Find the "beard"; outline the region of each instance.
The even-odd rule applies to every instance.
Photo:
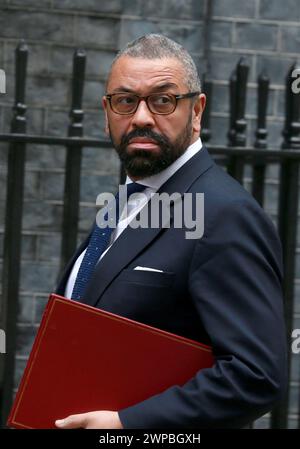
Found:
[[[110,133],[110,137],[122,163],[126,171],[129,176],[142,178],[156,174],[167,168],[170,165],[179,157],[182,155],[190,144],[192,135],[192,113],[190,116],[184,129],[173,143],[163,134],[156,133],[148,128],[137,128],[127,134],[123,134],[119,145],[115,143],[111,131]],[[161,151],[153,153],[143,149],[132,150],[129,154],[127,147],[131,139],[136,138],[137,137],[145,137],[154,141],[159,147]]]

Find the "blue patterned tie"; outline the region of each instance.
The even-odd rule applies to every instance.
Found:
[[[96,224],[90,239],[83,259],[78,272],[72,293],[71,299],[78,301],[82,299],[88,282],[91,278],[97,263],[102,253],[107,249],[112,231],[116,228],[112,227],[99,228]],[[126,185],[127,189],[127,196],[126,200],[128,200],[129,196],[134,193],[140,192],[146,188],[144,185],[135,183],[130,183]],[[117,193],[114,200],[116,215],[116,223],[118,223],[120,214],[119,207],[119,193]],[[104,220],[107,221],[108,211],[104,216]]]

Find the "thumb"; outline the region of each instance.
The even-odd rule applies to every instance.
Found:
[[[75,415],[72,415],[67,417],[63,419],[57,420],[56,419],[55,424],[58,428],[67,429],[84,428],[85,426],[86,419],[85,418],[85,414],[79,414]]]

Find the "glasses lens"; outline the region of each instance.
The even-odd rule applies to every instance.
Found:
[[[175,110],[176,106],[176,98],[170,94],[154,94],[149,96],[148,102],[150,110],[154,113],[161,114],[167,114],[171,113]]]
[[[121,93],[119,94],[115,94],[111,96],[111,106],[114,111],[118,113],[124,114],[128,114],[133,112],[136,108],[138,101],[138,97],[132,94]]]

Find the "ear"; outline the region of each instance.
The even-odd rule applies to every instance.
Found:
[[[103,96],[102,99],[102,105],[104,110],[105,116],[105,127],[104,129],[106,134],[109,135],[108,117],[107,110],[108,102],[105,96]]]
[[[197,98],[194,104],[193,109],[193,121],[192,119],[193,125],[193,130],[195,134],[199,134],[201,129],[201,120],[202,114],[204,110],[206,102],[206,98],[205,94],[201,93]]]

